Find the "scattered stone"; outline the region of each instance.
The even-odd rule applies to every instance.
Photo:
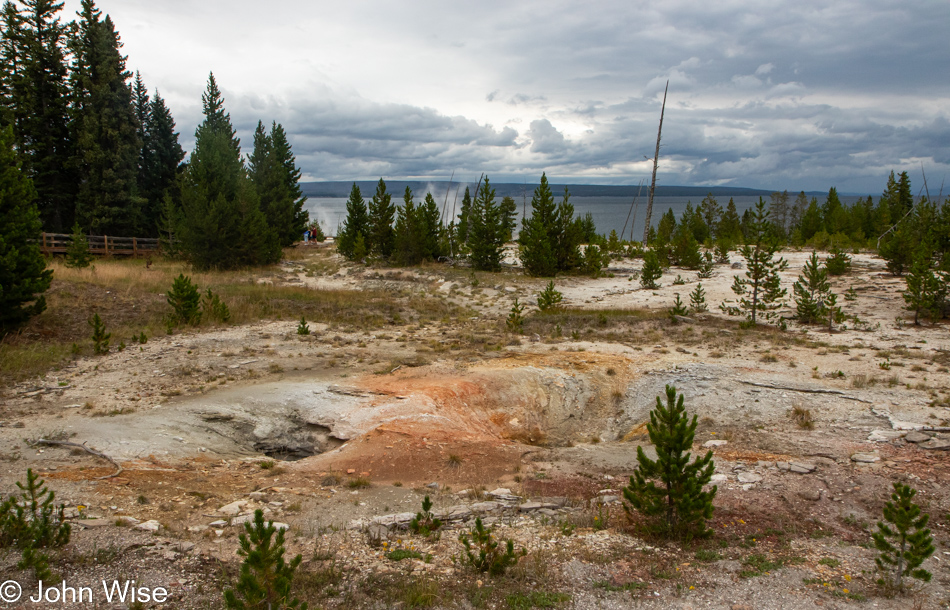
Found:
[[[895,440],[904,436],[905,432],[898,430],[891,430],[875,429],[869,434],[868,440],[874,442],[890,442]]]
[[[620,503],[620,497],[616,495],[605,495],[597,498],[597,503],[603,505],[616,503]]]
[[[114,517],[117,523],[121,523],[125,525],[138,525],[141,521],[131,516],[123,515]]]
[[[789,470],[794,473],[801,474],[808,474],[816,470],[816,465],[809,463],[799,462],[793,461],[789,463]]]
[[[711,482],[714,483],[720,483],[728,481],[728,476],[724,474],[714,474],[711,478]]]
[[[142,531],[151,532],[157,532],[161,528],[161,524],[156,520],[149,520],[138,524],[134,526],[134,529]]]
[[[740,472],[737,478],[740,483],[757,483],[763,481],[763,476],[755,473],[749,472]]]
[[[498,502],[487,501],[472,504],[470,508],[473,512],[480,513],[486,513],[494,511],[499,509],[504,506]]]
[[[905,440],[911,443],[924,443],[931,440],[931,435],[918,431],[911,431],[906,435]]]
[[[471,517],[472,511],[469,507],[462,505],[458,505],[449,508],[439,514],[439,518],[444,521],[452,521],[465,520]]]
[[[718,439],[709,440],[704,443],[702,447],[710,448],[723,446],[729,443],[727,442],[729,441]]]
[[[79,519],[74,522],[85,528],[93,528],[106,526],[110,524],[110,521],[105,519]]]
[[[932,450],[950,451],[950,441],[934,438],[927,442],[919,444],[918,446],[925,449]]]
[[[262,492],[252,492],[248,494],[248,496],[251,500],[260,501],[261,501],[265,498],[265,494]]]
[[[880,457],[873,453],[856,453],[851,456],[851,461],[858,463],[875,463],[880,461]]]
[[[400,513],[378,516],[371,518],[371,523],[385,526],[390,528],[398,526],[407,526],[412,519],[416,516],[415,513],[409,512]]]
[[[226,520],[216,520],[209,524],[209,527],[216,528],[220,528],[228,525],[228,521]]]
[[[205,531],[209,529],[209,525],[196,525],[194,526],[190,526],[186,529],[190,532],[195,533],[199,533]]]
[[[820,500],[822,495],[822,490],[803,490],[798,493],[799,496],[804,499],[809,501],[816,502]]]
[[[430,489],[437,490],[440,488],[440,484],[437,482],[432,482],[426,485],[426,487]]]
[[[220,507],[217,511],[218,514],[229,516],[237,516],[248,503],[248,500],[239,500]]]
[[[521,499],[519,496],[512,494],[510,490],[506,488],[499,488],[487,493],[487,495],[497,500],[505,502],[517,502]]]

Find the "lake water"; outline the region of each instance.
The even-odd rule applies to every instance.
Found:
[[[619,236],[626,223],[626,235],[628,239],[631,231],[631,223],[636,215],[633,231],[633,238],[638,241],[642,239],[648,198],[641,196],[631,212],[631,198],[609,197],[570,197],[575,209],[575,216],[582,216],[591,212],[598,232],[609,236],[610,230],[616,230]],[[310,214],[311,220],[318,220],[328,235],[335,235],[337,228],[346,217],[346,198],[322,198],[316,197],[307,199],[305,208]],[[690,201],[696,208],[701,200],[684,197],[655,197],[652,215],[652,222],[655,227],[662,215],[672,208],[678,220]],[[754,207],[759,197],[741,196],[733,198],[740,217],[745,210]],[[859,197],[841,196],[842,203],[849,205],[855,202]],[[716,199],[724,210],[729,201],[729,197]],[[518,201],[518,225],[519,229],[523,202]],[[530,200],[527,200],[527,214],[531,213]],[[790,199],[794,200],[794,195],[790,193]],[[452,206],[451,197],[448,206]],[[442,199],[435,197],[441,203]]]

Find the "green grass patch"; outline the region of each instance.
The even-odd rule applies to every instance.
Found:
[[[567,594],[542,591],[532,591],[530,592],[518,592],[512,593],[506,596],[506,603],[508,608],[512,610],[528,610],[532,608],[555,608],[560,604],[570,600],[571,596]]]

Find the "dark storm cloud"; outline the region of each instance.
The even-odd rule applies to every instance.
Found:
[[[568,1],[514,3],[492,0],[473,5],[427,1],[336,5],[285,1],[265,16],[248,0],[210,0],[196,9],[181,0],[169,0],[191,19],[182,24],[146,0],[101,0],[101,8],[116,19],[133,67],[142,66],[148,83],[161,89],[176,116],[187,149],[200,115],[200,86],[213,68],[226,95],[226,104],[247,148],[257,120],[281,122],[289,133],[299,164],[311,178],[444,177],[454,170],[466,174],[492,173],[493,179],[520,179],[547,171],[552,178],[635,184],[649,171],[664,87],[670,81],[659,180],[665,184],[729,184],[770,188],[852,190],[878,193],[890,169],[919,171],[921,162],[937,181],[950,169],[950,80],[945,28],[950,21],[950,3],[921,0],[758,1],[606,0],[593,4]]]

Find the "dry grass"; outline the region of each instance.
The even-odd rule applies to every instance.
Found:
[[[210,288],[229,306],[232,326],[276,319],[298,320],[303,315],[308,321],[362,329],[376,329],[395,323],[417,323],[456,319],[470,315],[468,311],[438,298],[394,294],[383,290],[318,290],[296,285],[261,283],[281,274],[279,266],[222,272],[195,272],[180,261],[156,260],[149,268],[142,259],[101,259],[88,269],[70,269],[55,258],[50,264],[55,280],[46,295],[48,310],[33,319],[17,333],[0,340],[0,384],[24,380],[64,365],[71,353],[89,356],[92,352],[91,331],[86,321],[98,312],[112,336],[113,348],[124,341],[130,350],[135,348],[132,338],[144,332],[149,339],[167,334],[165,319],[170,311],[164,295],[179,274],[184,273],[203,291]],[[214,325],[203,322],[202,327]]]
[[[811,411],[800,404],[796,404],[790,412],[789,415],[794,423],[801,429],[806,430],[811,430],[815,428],[815,423]]]

